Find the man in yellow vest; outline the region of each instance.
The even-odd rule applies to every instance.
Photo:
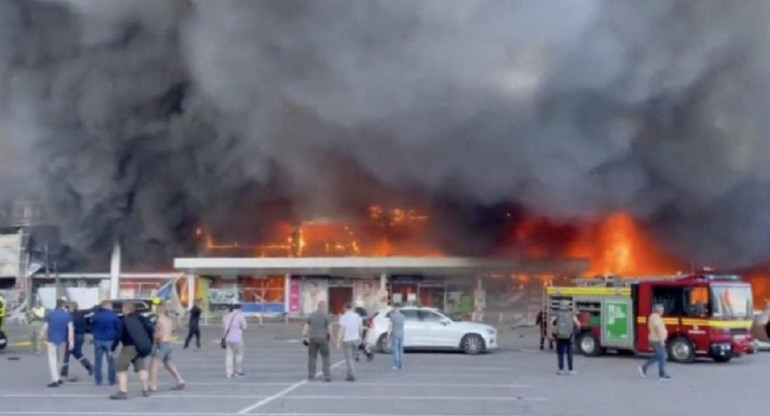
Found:
[[[32,349],[36,355],[40,355],[42,346],[42,332],[45,321],[45,309],[39,301],[28,311],[27,317],[30,328],[30,341]]]

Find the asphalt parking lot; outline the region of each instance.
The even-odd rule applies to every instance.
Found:
[[[140,397],[138,384],[131,384],[131,400],[119,402],[107,400],[114,388],[109,386],[95,387],[80,367],[73,372],[83,381],[66,384],[58,389],[45,388],[49,380],[45,356],[36,357],[17,346],[0,353],[0,415],[87,415],[230,416],[239,414],[301,416],[505,415],[509,416],[604,415],[744,415],[761,411],[770,367],[770,353],[743,358],[725,365],[703,362],[690,365],[670,365],[673,381],[660,381],[653,377],[641,379],[635,371],[641,359],[629,357],[576,358],[578,376],[556,376],[555,355],[535,349],[536,339],[532,330],[502,330],[500,351],[479,356],[448,353],[407,353],[405,371],[392,371],[389,356],[378,355],[373,363],[359,363],[356,383],[344,382],[344,365],[340,351],[333,350],[333,383],[306,381],[306,350],[298,340],[299,324],[268,324],[264,327],[253,326],[248,330],[244,378],[226,379],[224,372],[224,353],[218,346],[219,331],[215,328],[204,328],[204,347],[200,350],[175,351],[175,359],[189,386],[182,392],[170,391],[170,379],[164,374],[162,391],[149,398]],[[22,335],[21,328],[7,328],[12,338],[18,340]]]

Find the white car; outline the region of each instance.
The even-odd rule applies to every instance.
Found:
[[[438,349],[461,350],[468,354],[478,354],[496,349],[498,345],[498,333],[494,327],[483,324],[468,322],[458,322],[454,321],[433,308],[403,307],[400,312],[405,316],[405,329],[404,345],[405,349]],[[390,323],[389,314],[393,308],[387,308],[377,312],[368,322],[367,343],[376,346],[381,352],[390,353],[392,348],[388,334]]]

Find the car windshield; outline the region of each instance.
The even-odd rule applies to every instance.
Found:
[[[752,317],[753,311],[751,286],[713,286],[711,289],[711,300],[713,313],[713,317],[746,318]]]

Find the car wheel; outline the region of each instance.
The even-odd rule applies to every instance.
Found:
[[[695,361],[695,350],[691,342],[686,337],[676,337],[668,344],[668,353],[671,361],[679,363],[691,363]]]
[[[0,350],[2,350],[6,348],[8,341],[6,336],[1,330],[0,333]]]
[[[476,355],[484,352],[486,349],[485,343],[482,337],[476,334],[469,334],[464,336],[461,342],[461,349],[467,354],[472,355]]]
[[[386,354],[391,354],[392,352],[392,345],[387,335],[388,334],[382,334],[378,339],[377,345],[380,352]]]
[[[591,356],[593,357],[601,355],[603,351],[599,340],[593,332],[587,331],[579,335],[578,342],[578,347],[581,353],[587,356]]]

